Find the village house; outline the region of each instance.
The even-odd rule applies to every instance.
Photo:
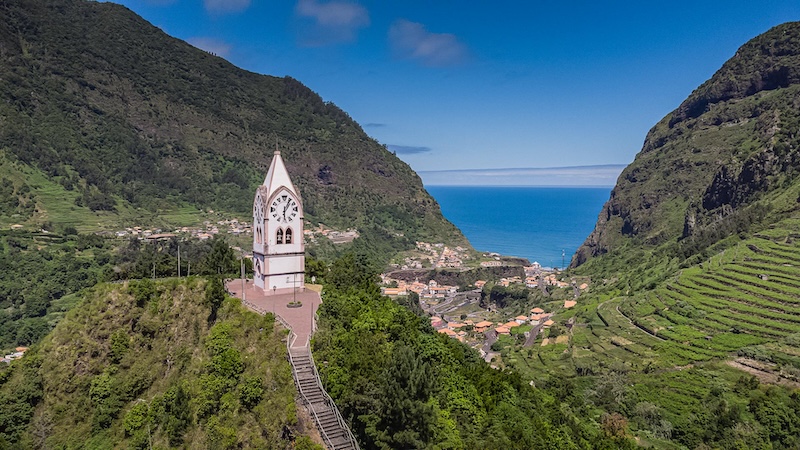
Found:
[[[381,287],[382,293],[382,295],[391,296],[408,296],[408,292],[405,288],[397,287],[398,288],[383,287],[382,289]]]
[[[495,332],[499,335],[510,335],[510,329],[504,326],[500,326],[495,328]]]
[[[7,364],[14,360],[22,358],[24,354],[28,349],[27,347],[16,347],[15,351],[9,354],[6,354],[4,357],[0,358],[0,362]]]
[[[482,321],[474,325],[474,330],[479,333],[483,333],[484,332],[494,325],[492,322],[486,321]]]

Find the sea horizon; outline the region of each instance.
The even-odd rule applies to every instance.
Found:
[[[612,186],[616,184],[618,177],[627,165],[623,164],[604,164],[596,165],[545,167],[500,168],[466,169],[422,170],[417,172],[426,186],[518,186],[531,187],[546,186],[565,187],[569,186],[582,187]]]
[[[433,185],[425,187],[439,204],[445,217],[460,229],[476,251],[498,253],[504,256],[520,257],[547,267],[562,268],[569,264],[574,253],[592,231],[603,206],[609,197],[612,186],[444,186]]]

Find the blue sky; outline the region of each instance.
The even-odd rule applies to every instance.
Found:
[[[513,168],[570,167],[629,163],[640,149],[647,131],[707,79],[749,39],[780,23],[800,19],[800,0],[725,1],[592,1],[466,1],[184,0],[122,0],[125,5],[167,33],[222,56],[239,67],[259,73],[296,78],[349,113],[372,136],[389,147],[419,172]]]

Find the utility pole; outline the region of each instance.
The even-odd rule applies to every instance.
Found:
[[[561,269],[563,270],[565,266],[565,251],[566,250],[562,249],[562,264]]]
[[[242,292],[242,298],[245,302],[246,300],[245,277],[244,262],[244,255],[241,255],[240,262],[241,266]]]
[[[180,255],[181,257],[180,250],[180,245],[178,245],[177,252],[177,275],[180,280],[181,274],[181,266]]]

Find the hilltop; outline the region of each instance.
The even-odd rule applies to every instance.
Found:
[[[169,36],[124,7],[110,3],[79,0],[13,0],[0,4],[0,54],[4,62],[0,69],[0,187],[4,192],[0,223],[59,227],[74,226],[83,231],[131,225],[131,221],[156,221],[188,224],[207,208],[249,218],[254,189],[264,178],[273,150],[278,147],[303,198],[307,220],[342,229],[356,227],[366,239],[395,241],[398,248],[413,246],[414,240],[466,243],[460,232],[442,217],[438,204],[424,189],[418,176],[404,163],[368,135],[345,112],[293,78],[260,75],[237,68],[225,60]]]
[[[78,307],[72,310],[45,339],[26,353],[25,357],[0,374],[0,448],[166,448],[170,447],[249,448],[294,448],[293,441],[302,434],[298,428],[291,369],[285,358],[285,332],[276,327],[271,315],[263,316],[244,310],[237,299],[226,299],[215,313],[205,279],[192,278],[181,281],[174,279],[156,283],[148,280],[127,282],[123,284],[101,284],[85,292]]]

